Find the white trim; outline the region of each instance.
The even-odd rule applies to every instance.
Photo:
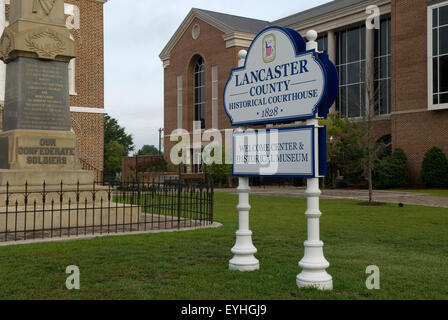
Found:
[[[71,106],[70,108],[70,112],[79,113],[87,113],[100,114],[104,114],[107,112],[103,109],[105,108],[99,108],[83,107],[79,107]]]
[[[212,128],[218,129],[219,125],[219,111],[218,113],[219,105],[219,81],[218,74],[219,70],[217,65],[216,65],[212,67]]]
[[[427,112],[431,110],[425,109],[416,109],[414,110],[409,110],[393,112],[390,114],[391,116],[400,115],[410,114],[417,113]]]
[[[178,128],[183,128],[183,78],[182,76],[178,76],[177,79],[177,122]]]
[[[76,59],[74,58],[69,62],[68,67],[68,74],[69,80],[68,78],[69,90],[69,94],[73,96],[73,95],[77,95],[76,88]]]
[[[64,3],[64,14],[67,15],[72,15],[72,17],[75,13],[75,8],[74,10],[75,5],[66,3]]]
[[[172,50],[176,45],[186,31],[189,30],[191,24],[196,18],[203,21],[216,28],[225,34],[229,34],[233,31],[228,27],[204,13],[199,10],[193,8],[186,17],[181,24],[162,51],[159,56],[160,60],[163,62],[170,60],[170,55]],[[167,67],[164,65],[165,69]]]
[[[226,43],[226,48],[229,48],[237,46],[240,47],[244,47],[248,48],[251,44],[255,36],[254,34],[239,32],[233,32],[231,33],[225,34],[224,33],[223,38]]]
[[[163,67],[164,69],[170,66],[170,59],[165,59],[167,60],[163,60]]]
[[[442,7],[448,5],[448,1],[446,1],[441,3],[435,4],[427,7],[427,41],[428,45],[427,50],[427,63],[428,67],[427,71],[428,77],[428,98],[428,110],[439,110],[448,109],[448,103],[434,105],[433,102],[433,52],[433,9]]]
[[[366,20],[366,7],[369,5],[376,5],[379,7],[381,16],[387,15],[391,13],[391,0],[378,0],[374,1],[369,1],[333,12],[323,15],[318,16],[309,20],[288,26],[287,27],[294,29],[304,36],[308,30],[313,29],[317,31],[320,34],[331,30],[336,31],[340,28],[345,28],[349,26]]]

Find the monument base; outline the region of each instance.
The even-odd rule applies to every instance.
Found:
[[[47,186],[59,187],[61,183],[65,186],[75,186],[79,183],[81,185],[86,185],[91,188],[95,179],[95,174],[93,171],[79,170],[48,170],[50,171],[24,169],[18,170],[10,170],[0,169],[0,188],[3,187],[8,183],[10,187],[18,187],[23,189],[26,182],[29,186],[33,186],[42,188],[44,181]]]
[[[37,205],[41,205],[43,201],[43,193],[45,193],[45,200],[49,205],[53,200],[55,204],[77,203],[77,199],[83,203],[100,203],[100,201],[107,201],[108,197],[109,188],[95,184],[93,171],[78,170],[50,171],[14,170],[0,170],[0,208],[6,206],[7,199],[11,206],[16,202],[20,206],[25,204],[25,194],[27,194],[28,205],[32,205],[35,201]],[[61,203],[60,196],[62,191],[63,197]]]
[[[86,205],[82,204],[78,206],[58,205],[53,207],[51,211],[51,205],[37,207],[32,209],[23,207],[11,208],[8,212],[7,208],[0,208],[0,234],[15,232],[24,232],[38,230],[58,230],[70,228],[86,228],[106,226],[120,226],[138,224],[141,220],[141,208],[137,206],[111,202],[104,205],[108,208],[95,208],[90,204]]]
[[[77,142],[75,134],[69,131],[35,130],[24,130],[18,129],[2,132],[0,134],[0,192],[8,184],[10,188],[9,191],[24,189],[26,183],[28,187],[42,188],[44,183],[48,189],[51,188],[57,191],[63,183],[64,188],[72,188],[78,185],[87,186],[92,188],[95,178],[95,172],[82,170],[77,155]]]
[[[67,170],[77,170],[81,168],[77,155],[77,141],[74,132],[68,131],[38,130],[29,130],[18,129],[0,132],[0,169],[22,169],[38,171]]]

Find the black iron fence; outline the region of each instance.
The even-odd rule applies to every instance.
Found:
[[[0,189],[0,242],[43,239],[50,238],[65,238],[106,234],[133,232],[140,232],[156,230],[191,228],[213,224],[213,183],[209,180],[199,183],[190,183],[177,180],[172,181],[144,183],[111,183],[107,185],[67,185],[49,186],[45,184],[38,186],[25,185],[20,187],[7,185]]]

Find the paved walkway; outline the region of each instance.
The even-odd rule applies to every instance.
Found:
[[[448,197],[434,197],[416,193],[384,191],[374,191],[374,201],[390,203],[398,203],[436,207],[448,208]],[[280,187],[251,187],[251,194],[266,195],[281,196],[297,198],[305,198],[305,190],[301,189],[296,189],[289,187],[282,188]],[[368,201],[368,190],[322,190],[322,199],[352,199],[364,201]],[[214,191],[223,192],[232,192],[236,193],[236,189],[217,189]]]

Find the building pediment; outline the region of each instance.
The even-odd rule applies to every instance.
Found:
[[[166,68],[169,65],[170,55],[174,48],[191,25],[194,20],[198,19],[212,26],[222,32],[223,32],[223,39],[226,43],[227,48],[235,46],[249,46],[255,35],[261,30],[269,24],[265,21],[230,15],[193,8],[185,18],[168,43],[162,51],[159,56]]]

